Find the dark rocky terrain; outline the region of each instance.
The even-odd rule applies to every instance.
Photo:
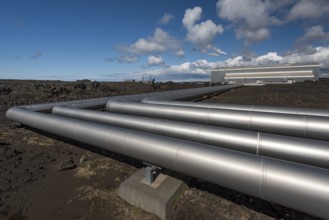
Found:
[[[26,81],[0,80],[0,219],[158,219],[155,215],[147,213],[126,203],[118,197],[117,190],[120,184],[137,170],[143,166],[142,162],[116,154],[79,143],[66,140],[32,129],[6,119],[5,114],[8,108],[19,105],[109,96],[195,87],[201,85],[181,84],[171,84],[113,83],[84,81],[72,82],[50,81]],[[173,219],[317,219],[311,216],[233,191],[201,180],[192,179],[189,189],[184,192],[177,204]],[[209,102],[273,105],[299,107],[329,108],[329,84],[322,82],[314,83],[300,83],[292,85],[272,85],[261,87],[244,87],[212,97],[202,101]]]

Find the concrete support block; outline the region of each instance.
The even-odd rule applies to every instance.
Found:
[[[144,168],[139,170],[120,185],[119,190],[119,196],[123,199],[129,203],[146,211],[155,214],[163,220],[170,219],[172,211],[175,207],[175,203],[178,198],[183,191],[187,188],[187,184],[191,178],[185,176],[179,175],[172,173],[164,174],[166,173],[160,173],[152,184],[148,186],[144,173]]]

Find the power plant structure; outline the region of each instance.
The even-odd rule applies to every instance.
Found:
[[[230,67],[225,67],[211,70],[211,83],[234,84],[266,84],[289,83],[302,82],[306,80],[318,80],[320,64],[316,63],[301,63],[297,64],[276,65],[268,66],[252,66]]]
[[[6,114],[7,118],[25,125],[53,134],[91,145],[131,157],[152,165],[174,171],[209,182],[325,219],[329,219],[329,110],[309,109],[297,109],[270,107],[265,107],[217,104],[213,106],[194,103],[190,106],[185,101],[223,92],[232,89],[237,89],[239,85],[224,85],[210,87],[131,95],[20,106],[9,109]],[[107,112],[94,110],[107,110]]]

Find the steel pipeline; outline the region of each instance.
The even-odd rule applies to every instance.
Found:
[[[323,218],[329,218],[329,170],[306,165],[278,160],[206,145],[135,131],[62,117],[24,110],[17,108],[8,110],[6,114],[7,118],[38,129],[116,152],[156,165],[180,172],[195,177],[254,196]]]
[[[269,133],[315,139],[329,141],[329,118],[327,117],[281,114],[262,112],[256,112],[232,110],[206,108],[188,107],[180,106],[158,105],[137,103],[133,103],[113,101],[109,101],[106,106],[106,109],[111,112],[138,115],[152,117],[189,122],[225,127]]]
[[[61,102],[45,103],[29,105],[19,106],[19,107],[27,110],[43,112],[50,112],[53,107],[58,105],[63,106],[75,108],[98,109],[104,108],[107,101],[112,100],[125,101],[136,102],[140,102],[144,98],[149,98],[161,100],[188,100],[193,99],[198,97],[220,92],[240,87],[239,85],[225,85],[221,86],[205,87],[178,90],[166,91],[150,93],[146,93],[129,95],[117,96],[113,96],[101,98],[87,99],[81,100],[67,101]]]
[[[255,112],[281,113],[284,114],[306,115],[313,116],[320,116],[329,117],[329,110],[327,109],[304,108],[297,108],[281,107],[273,106],[251,105],[232,104],[218,103],[196,102],[169,101],[171,100],[157,100],[150,98],[146,98],[141,101],[142,103],[151,104],[169,105],[178,106],[194,107],[205,108],[223,109],[230,110],[237,110]]]
[[[326,169],[253,155],[236,151],[228,150],[166,137],[118,128],[40,113],[39,112],[50,112],[54,106],[61,105],[69,107],[95,109],[104,108],[107,100],[115,100],[137,102],[146,97],[169,100],[181,100],[190,99],[235,87],[235,86],[208,89],[202,88],[198,91],[191,90],[184,93],[174,91],[155,95],[143,94],[64,102],[40,104],[16,107],[9,109],[6,114],[7,118],[35,128],[120,153],[157,165],[193,176],[270,201],[324,218],[329,218],[327,207],[328,199],[329,171]]]
[[[325,168],[329,168],[329,142],[284,136],[261,133],[211,126],[199,124],[152,118],[103,112],[78,109],[57,106],[53,108],[52,113],[56,115],[78,119],[136,130],[151,133],[202,143],[244,152],[276,158]]]

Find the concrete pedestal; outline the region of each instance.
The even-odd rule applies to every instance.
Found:
[[[186,182],[187,184],[190,178],[184,176],[180,176],[170,173],[168,175],[160,173],[153,183],[150,185],[147,184],[145,180],[144,169],[139,170],[120,185],[119,190],[119,196],[127,202],[148,212],[153,213],[160,217],[162,220],[169,219],[173,210],[176,201],[179,196],[187,187]]]

